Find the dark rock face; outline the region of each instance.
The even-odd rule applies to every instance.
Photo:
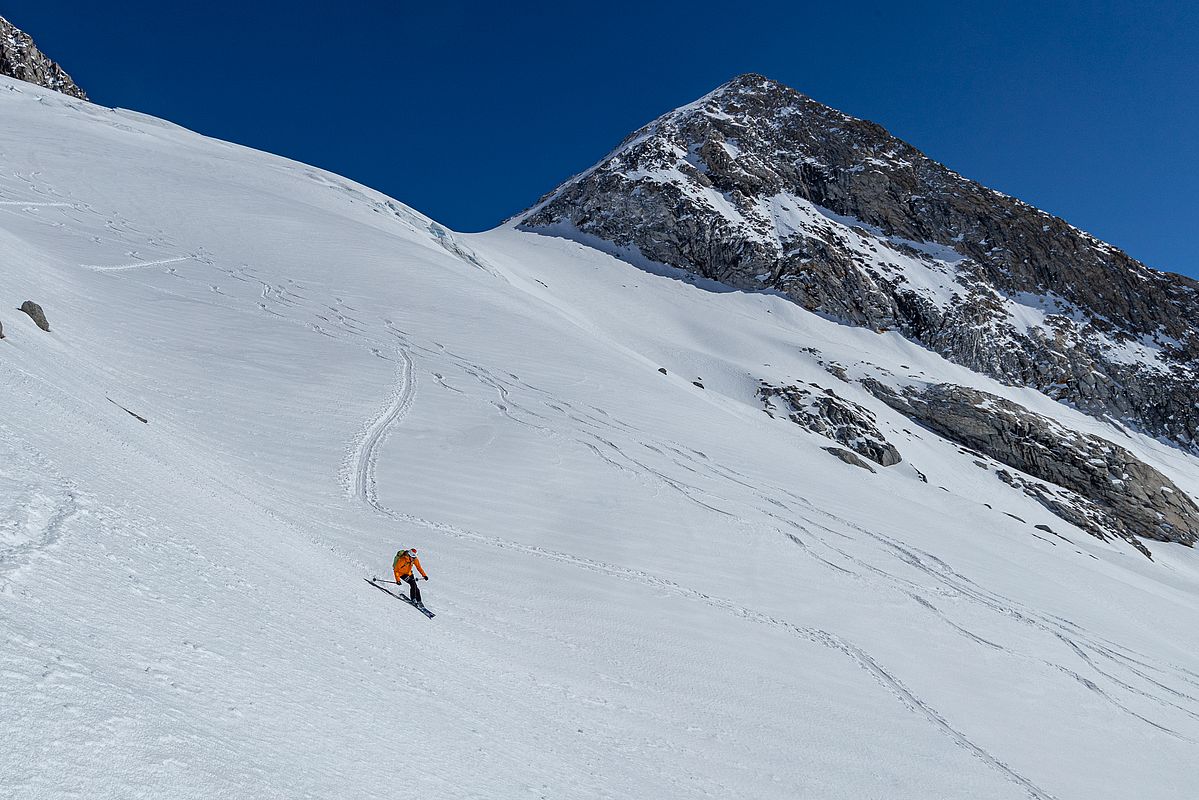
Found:
[[[1068,490],[1064,493],[1002,470],[997,474],[1000,479],[1027,492],[1060,517],[1103,539],[1112,533],[1133,542],[1135,537],[1193,545],[1199,536],[1199,507],[1170,479],[1123,448],[1101,438],[1071,430],[1006,399],[961,386],[940,383],[921,390],[908,387],[902,394],[869,378],[862,383],[880,399],[927,428],[955,442],[982,453],[1027,475]]]
[[[39,85],[86,101],[87,96],[61,67],[42,53],[36,46],[31,37],[0,16],[0,74]]]
[[[808,430],[843,444],[855,453],[885,467],[900,463],[902,458],[899,452],[876,427],[874,414],[862,406],[840,397],[831,390],[812,384],[808,386],[775,387],[763,383],[758,392],[768,412],[772,414],[778,409],[794,422]]]
[[[634,133],[600,164],[561,186],[518,220],[525,229],[610,244],[613,250],[696,272],[741,289],[777,289],[808,309],[878,331],[895,330],[958,363],[1011,384],[1031,386],[1092,414],[1121,418],[1150,433],[1199,450],[1199,410],[1192,397],[1199,378],[1199,282],[1153,270],[1060,219],[961,177],[875,124],[850,117],[758,75],[745,75]]]
[[[49,324],[40,305],[30,300],[26,300],[21,306],[19,310],[29,315],[38,327],[42,330],[48,332],[50,331]]]

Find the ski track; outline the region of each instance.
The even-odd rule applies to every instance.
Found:
[[[1053,796],[972,741],[927,703],[923,701],[861,648],[828,631],[798,625],[648,573],[544,548],[485,535],[452,525],[432,521],[391,509],[379,503],[377,498],[369,502],[375,510],[397,521],[411,524],[452,537],[500,549],[515,551],[671,593],[685,598],[699,601],[754,623],[772,626],[814,644],[838,651],[851,659],[911,710],[923,716],[939,730],[982,762],[1022,788],[1029,796],[1043,800],[1052,800]]]
[[[923,701],[861,648],[827,631],[797,625],[648,573],[548,549],[485,535],[449,524],[436,522],[391,509],[378,499],[376,473],[379,448],[389,436],[392,427],[407,416],[416,398],[415,364],[412,358],[404,348],[396,348],[401,364],[390,400],[384,411],[370,423],[354,449],[352,494],[377,512],[399,522],[404,522],[455,538],[495,548],[518,552],[661,590],[715,607],[751,622],[774,627],[814,644],[838,651],[848,657],[911,710],[919,714],[960,747],[1038,800],[1054,800],[1053,796],[972,741],[927,703]]]
[[[85,264],[79,265],[83,268],[99,272],[113,272],[133,270],[148,267],[159,266],[197,260],[195,256],[186,256],[148,261],[142,261],[119,265],[95,265]]]
[[[948,596],[963,599],[1032,627],[1059,640],[1091,670],[1126,691],[1194,718],[1199,718],[1195,711],[1140,689],[1101,668],[1088,653],[1116,663],[1147,682],[1180,699],[1194,703],[1196,699],[1162,683],[1125,662],[1163,673],[1167,670],[1118,652],[1119,645],[1099,639],[1095,640],[1070,621],[1036,613],[1020,606],[1009,599],[984,590],[937,558],[926,553],[918,554],[885,536],[860,527],[822,511],[832,519],[855,529],[894,551],[901,560],[940,584],[940,591]],[[791,523],[857,567],[893,585],[959,632],[982,645],[1000,649],[1016,657],[1025,657],[985,639],[953,622],[933,604],[919,595],[926,587],[865,562],[817,536],[810,530],[796,523]],[[1043,659],[1035,659],[1045,666],[1068,674],[1121,710],[1158,729],[1185,741],[1193,740],[1141,715],[1101,690],[1093,682],[1062,666]],[[840,534],[827,526],[805,518],[804,521],[829,533]],[[807,545],[791,534],[787,534],[792,541],[807,550]],[[938,566],[932,567],[923,559],[928,559]]]
[[[352,494],[379,512],[388,513],[377,499],[376,469],[379,449],[390,433],[391,426],[405,417],[415,400],[416,392],[415,368],[413,360],[404,349],[396,347],[396,354],[400,361],[395,387],[388,405],[381,415],[369,424],[354,451]]]
[[[56,207],[77,208],[82,207],[78,204],[65,202],[47,202],[25,201],[6,201],[0,200],[0,206],[7,207],[36,208],[52,208]]]
[[[487,401],[504,417],[513,422],[539,431],[556,439],[568,441],[582,446],[609,465],[634,477],[648,487],[655,480],[706,510],[727,518],[735,518],[734,514],[702,500],[696,495],[702,495],[727,503],[731,502],[728,498],[712,494],[701,488],[675,479],[628,454],[612,441],[592,431],[584,434],[627,463],[623,464],[606,454],[592,442],[578,436],[568,437],[551,427],[517,418],[514,411],[543,422],[549,422],[548,418],[516,403],[504,381],[481,366],[453,353],[440,345],[437,353],[413,344],[388,321],[388,330],[406,342],[407,346],[422,350],[436,356],[449,356],[464,373],[497,393],[499,401]],[[634,428],[618,420],[600,420],[551,395],[512,376],[518,385],[542,395],[547,406],[586,428],[594,429],[606,434],[616,425],[630,433],[638,433]],[[463,393],[447,385],[441,375],[436,374],[437,382],[453,391]],[[698,474],[697,470],[681,464],[676,459],[675,463],[693,473]],[[602,414],[608,416],[602,409],[595,409]],[[642,442],[642,446],[655,450]]]

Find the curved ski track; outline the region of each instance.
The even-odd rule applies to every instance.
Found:
[[[391,426],[404,418],[415,401],[416,385],[414,362],[403,348],[395,348],[400,365],[397,372],[397,382],[389,403],[384,412],[369,425],[355,449],[352,493],[380,513],[389,514],[393,513],[379,503],[377,496],[376,470],[379,447],[389,435]]]

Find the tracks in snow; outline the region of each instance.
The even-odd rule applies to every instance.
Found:
[[[703,603],[750,622],[771,627],[816,645],[839,652],[849,658],[912,711],[920,715],[957,745],[1038,800],[1053,800],[1053,796],[977,744],[903,684],[901,680],[882,666],[863,649],[830,632],[817,628],[801,626],[735,603],[729,600],[686,587],[674,581],[644,572],[537,546],[520,543],[395,511],[375,501],[367,500],[379,512],[397,521],[412,524],[450,537],[504,550],[513,551],[611,577]]]
[[[68,522],[83,511],[83,502],[74,484],[59,473],[51,462],[11,428],[0,422],[0,575],[19,571],[36,554],[50,548],[61,538]]]
[[[354,451],[353,465],[352,494],[378,511],[390,515],[395,514],[380,504],[377,495],[376,471],[379,448],[389,435],[391,427],[406,416],[415,400],[417,386],[413,359],[401,348],[396,348],[399,365],[396,384],[387,407],[365,430]]]
[[[392,427],[405,418],[415,402],[417,385],[413,357],[402,347],[395,347],[400,364],[395,386],[384,411],[368,425],[354,448],[351,493],[378,513],[396,521],[410,524],[454,538],[494,548],[516,552],[648,587],[708,605],[756,624],[768,626],[822,647],[837,651],[850,659],[909,709],[923,717],[940,732],[984,764],[1037,800],[1054,800],[1053,796],[974,742],[919,697],[861,648],[828,631],[798,625],[649,573],[541,547],[490,536],[446,523],[432,521],[390,508],[379,500],[376,474],[379,449],[390,435]]]
[[[40,202],[18,201],[10,201],[0,200],[0,206],[7,207],[34,208],[61,207],[74,208],[82,207],[78,203],[59,202]]]
[[[142,261],[119,265],[94,265],[84,264],[79,266],[93,271],[104,272],[126,271],[148,267],[161,266],[195,260],[199,260],[194,256],[185,256],[158,260]]]

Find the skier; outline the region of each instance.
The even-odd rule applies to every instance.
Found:
[[[417,551],[414,547],[398,551],[393,561],[393,570],[397,584],[408,582],[410,589],[410,598],[414,605],[423,608],[423,604],[420,591],[417,585],[417,579],[413,573],[413,565],[419,572],[423,580],[428,580],[428,576],[423,569],[417,556]]]

